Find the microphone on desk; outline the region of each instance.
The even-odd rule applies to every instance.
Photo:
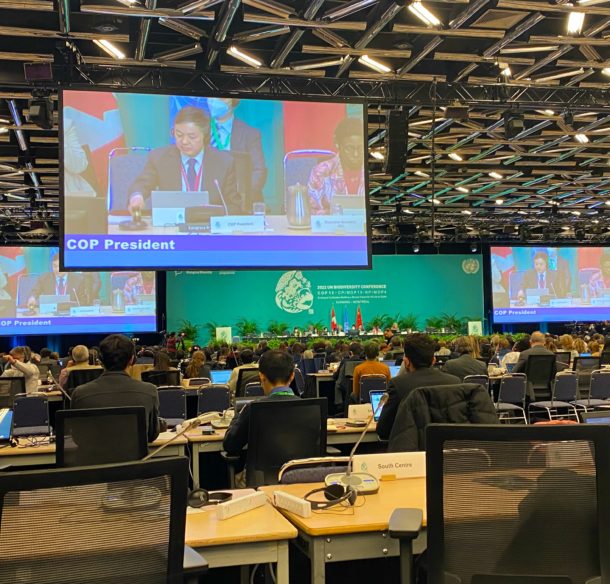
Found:
[[[76,299],[78,305],[80,308],[81,304],[78,295],[75,288],[73,286],[72,291]]]
[[[225,215],[229,215],[228,208],[220,187],[219,181],[216,179],[214,179],[214,182],[220,196],[223,206],[225,210]]]
[[[347,471],[344,473],[337,473],[328,475],[325,480],[326,485],[335,484],[340,484],[347,488],[355,489],[359,494],[368,494],[377,492],[379,488],[379,484],[376,478],[372,475],[368,473],[353,473],[353,459],[357,449],[367,432],[369,427],[375,416],[387,402],[389,397],[386,392],[381,398],[375,409],[368,419],[360,436],[350,453],[347,466]]]

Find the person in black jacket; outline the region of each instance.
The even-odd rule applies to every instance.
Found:
[[[392,430],[399,405],[414,389],[425,386],[459,384],[461,380],[456,376],[445,373],[432,367],[435,359],[434,354],[437,345],[428,335],[420,333],[414,333],[405,336],[403,343],[404,351],[404,364],[407,372],[392,378],[388,386],[388,400],[381,412],[377,427],[377,433],[382,440],[388,440]]]
[[[469,338],[463,336],[457,338],[454,343],[455,351],[460,357],[448,360],[441,371],[457,376],[462,380],[469,375],[487,375],[487,365],[482,361],[473,358],[474,348]]]

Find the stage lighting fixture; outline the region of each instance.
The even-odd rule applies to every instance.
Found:
[[[407,116],[407,112],[402,110],[390,110],[387,124],[386,163],[383,171],[395,178],[405,172],[407,157],[407,127],[408,121]]]
[[[104,39],[94,39],[93,42],[105,52],[114,58],[120,60],[125,59],[125,54],[117,47],[112,43]]]
[[[601,70],[602,74],[609,76],[610,76],[610,67],[606,67]]]
[[[499,180],[503,179],[503,175],[497,172],[493,171],[493,172],[488,173],[488,177],[489,176],[494,179]]]
[[[470,250],[472,253],[476,253],[478,250],[478,246],[476,242],[472,242],[470,246]]]
[[[28,121],[44,129],[49,130],[53,128],[53,102],[48,94],[33,92],[33,97],[28,104]]]
[[[495,200],[495,204],[498,206],[500,206],[504,204],[504,200],[499,198]]]
[[[420,249],[420,244],[418,242],[414,242],[412,248],[413,246],[413,252],[415,253],[419,253]]]
[[[567,33],[571,35],[576,35],[581,33],[583,27],[585,16],[584,12],[571,11],[568,17],[567,24]]]
[[[432,13],[426,8],[420,0],[414,0],[409,4],[408,9],[428,26],[433,27],[437,27],[441,25],[440,20]]]
[[[589,140],[587,136],[585,134],[581,133],[577,133],[576,135],[575,133],[575,138],[579,143],[584,144],[589,142]]]
[[[470,192],[468,188],[461,186],[457,186],[455,190],[456,190],[459,192],[464,193],[466,194]]]
[[[451,152],[448,156],[454,160],[459,162],[462,161],[463,161],[463,159],[460,155],[455,152]]]
[[[505,135],[507,139],[512,139],[521,133],[524,129],[524,119],[523,115],[513,112],[505,112],[504,117],[504,123]]]
[[[387,74],[392,72],[392,69],[383,63],[372,58],[365,54],[361,56],[358,60],[361,64],[363,64],[373,70],[383,74]]]
[[[233,45],[227,49],[227,53],[239,60],[255,68],[259,68],[262,67],[263,63],[255,57],[245,52],[237,47]]]
[[[462,214],[470,216],[471,214],[472,216],[472,211],[468,210],[469,209],[465,209],[461,211]]]

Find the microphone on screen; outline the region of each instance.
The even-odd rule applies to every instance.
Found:
[[[214,179],[214,182],[220,196],[225,212],[226,215],[229,215],[228,208],[221,190],[219,182],[217,179]]]
[[[73,292],[77,302],[77,303],[80,308],[81,304],[78,295],[75,288],[72,288],[72,292]]]

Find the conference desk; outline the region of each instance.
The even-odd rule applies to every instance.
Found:
[[[199,455],[204,453],[217,452],[223,451],[223,440],[227,429],[217,429],[213,435],[203,435],[200,428],[197,428],[185,434],[191,449],[191,459],[194,488],[198,488],[200,484],[200,470]],[[330,446],[355,444],[362,432],[363,428],[359,428],[349,427],[344,425],[345,419],[341,419],[335,418],[336,430],[330,430],[327,434],[327,445]],[[376,432],[376,425],[373,421],[367,430],[362,442],[373,443],[379,442],[379,438]]]
[[[399,556],[399,542],[389,536],[387,531],[390,517],[395,509],[403,507],[423,509],[424,515],[424,526],[426,521],[426,478],[414,478],[382,482],[378,493],[358,498],[355,507],[334,507],[327,510],[313,512],[310,517],[304,518],[284,510],[279,510],[298,529],[298,536],[294,543],[311,561],[311,584],[323,584],[325,580],[325,567],[328,563]],[[261,487],[260,489],[271,497],[274,491],[279,490],[300,497],[315,488],[322,487],[322,484],[294,484]],[[424,552],[427,545],[427,536],[425,528],[414,541],[413,550],[417,554]]]
[[[12,467],[31,466],[55,465],[56,459],[56,447],[55,443],[49,443],[49,439],[44,437],[38,437],[37,445],[30,443],[28,438],[22,438],[18,439],[18,447],[12,447],[8,445],[0,447],[0,466],[8,465]],[[187,440],[183,435],[174,440],[156,456],[162,457],[177,456],[184,456]],[[153,443],[149,444],[149,452],[151,452],[174,437],[175,433],[163,432],[159,436]]]
[[[206,507],[187,510],[185,543],[193,548],[205,558],[211,568],[235,566],[242,566],[241,575],[241,584],[248,584],[248,565],[271,563],[277,563],[276,584],[289,584],[289,564],[288,541],[297,537],[297,529],[269,503],[263,506],[225,520],[217,520],[215,507]],[[233,492],[245,494],[254,492],[251,488]]]

